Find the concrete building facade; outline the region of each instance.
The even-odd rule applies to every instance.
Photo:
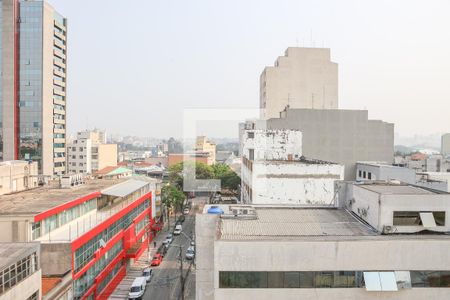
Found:
[[[334,181],[343,179],[344,169],[342,165],[311,159],[307,159],[302,156],[302,132],[294,130],[247,130],[243,132],[241,180],[241,199],[244,203],[261,204],[284,204],[309,205],[332,204],[334,196]]]
[[[36,300],[41,299],[41,279],[40,256],[40,247],[39,243],[0,243],[0,300],[15,300],[19,299]]]
[[[271,130],[282,129],[298,130],[302,132],[303,137],[302,148],[303,155],[306,157],[343,164],[345,167],[345,179],[351,180],[355,179],[357,161],[381,161],[392,163],[394,159],[394,125],[392,124],[377,120],[368,120],[368,111],[362,110],[310,109],[287,109],[281,116],[281,118],[275,118],[264,121],[257,121],[253,122],[256,129],[267,129]]]
[[[210,206],[206,206],[202,214],[196,216],[196,255],[197,259],[196,282],[197,299],[261,299],[321,299],[325,300],[360,299],[418,299],[446,299],[450,297],[450,256],[446,255],[450,242],[448,235],[380,235],[371,226],[361,222],[346,210],[334,208],[307,208],[256,206],[250,207],[220,206],[223,214],[209,214]]]
[[[441,140],[441,154],[445,157],[449,156],[450,154],[450,133],[446,133],[442,135]]]
[[[96,130],[92,131],[83,131],[77,133],[77,139],[68,144],[67,149],[68,156],[67,160],[68,169],[68,173],[72,174],[77,173],[93,174],[93,173],[106,167],[117,166],[118,160],[118,151],[117,144],[103,144],[106,140],[106,136],[104,132]]]
[[[208,164],[210,165],[215,164],[216,160],[216,144],[208,140],[206,136],[198,136],[196,140],[195,151],[200,152],[204,152],[209,153],[209,159]]]
[[[294,108],[325,109],[338,109],[338,65],[330,60],[330,49],[322,48],[310,48],[290,47],[285,51],[285,55],[277,58],[274,66],[265,68],[260,77],[260,106],[263,119],[274,118],[278,118],[280,113],[287,107]]]
[[[29,189],[34,188],[38,186],[38,166],[37,162],[17,161],[9,161],[5,162],[0,162],[0,195],[18,192]]]
[[[52,8],[48,3],[41,1],[3,0],[0,4],[0,33],[1,37],[0,60],[1,69],[0,88],[0,160],[32,160],[38,162],[39,173],[50,176],[64,174],[66,170],[66,90],[67,20]]]

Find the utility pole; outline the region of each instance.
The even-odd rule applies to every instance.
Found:
[[[181,293],[181,299],[184,300],[184,286],[183,269],[183,262],[182,251],[182,247],[180,246],[180,275]]]

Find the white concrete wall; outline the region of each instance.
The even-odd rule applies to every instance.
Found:
[[[411,238],[389,238],[376,240],[370,239],[364,240],[360,239],[335,241],[300,240],[294,241],[216,241],[214,259],[214,299],[364,299],[448,299],[450,295],[450,288],[418,288],[393,292],[368,292],[363,288],[331,289],[219,289],[219,271],[330,271],[353,270],[357,271],[384,270],[450,270],[450,239],[444,237],[423,239]]]
[[[251,179],[247,180],[250,174],[246,174],[246,179],[251,185],[253,193],[252,203],[257,204],[302,204],[327,205],[333,203],[334,193],[334,181],[344,179],[344,167],[336,164],[311,164],[303,162],[274,162],[268,161],[263,163],[255,162],[253,165],[253,172],[251,172]]]
[[[249,158],[249,149],[254,149],[254,160],[287,160],[291,155],[293,160],[302,156],[302,133],[297,130],[245,130],[243,133],[243,156]],[[249,138],[249,134],[254,134],[254,138]]]
[[[400,167],[387,165],[383,165],[377,166],[361,163],[356,163],[356,180],[368,180],[368,173],[372,173],[371,180],[399,180],[404,183],[415,184],[416,182],[416,175],[415,171],[405,167]],[[359,171],[364,172],[366,172],[366,177],[359,176]]]
[[[30,276],[0,296],[0,300],[12,300],[27,299],[36,292],[38,292],[38,298],[36,299],[41,299],[41,278],[42,274],[40,269]]]
[[[422,194],[410,195],[386,194],[382,195],[359,186],[350,184],[348,187],[353,190],[353,194],[354,203],[349,207],[352,211],[363,219],[380,232],[383,231],[384,226],[393,226],[393,211],[400,211],[426,212],[433,211],[446,211],[446,222],[445,226],[439,226],[426,229],[441,232],[446,232],[450,231],[450,200],[450,194]],[[425,229],[423,226],[395,226],[396,233],[411,233],[421,231]],[[346,200],[347,204],[349,199]]]

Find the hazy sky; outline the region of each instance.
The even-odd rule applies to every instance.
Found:
[[[124,0],[48,0],[55,8],[69,19],[68,66],[68,106],[69,132],[96,126],[116,133],[158,137],[181,136],[182,108],[214,108],[257,107],[259,102],[259,76],[265,65],[271,65],[288,46],[311,46],[311,30],[315,46],[331,47],[332,60],[339,64],[339,108],[368,109],[370,117],[395,123],[396,132],[403,135],[424,134],[450,131],[450,1],[410,1],[361,1],[330,1],[236,0],[216,1],[182,0],[178,1]],[[232,126],[211,126],[218,131],[206,134],[234,136],[238,131]]]

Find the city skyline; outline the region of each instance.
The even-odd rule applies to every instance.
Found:
[[[415,1],[340,2],[322,1],[316,4],[288,1],[215,4],[199,1],[163,3],[136,1],[132,7],[129,3],[117,3],[114,7],[103,1],[91,2],[89,11],[83,10],[79,2],[52,0],[51,4],[58,8],[70,21],[71,50],[68,54],[68,95],[74,101],[69,101],[68,108],[71,113],[68,120],[69,132],[95,126],[116,133],[158,137],[177,136],[182,129],[182,108],[206,108],[257,108],[259,99],[259,77],[265,66],[271,66],[277,56],[290,46],[324,46],[331,49],[331,59],[339,64],[339,108],[344,109],[368,109],[370,118],[395,123],[395,133],[405,136],[441,133],[450,131],[450,125],[444,116],[450,105],[447,100],[450,96],[450,89],[445,85],[450,77],[450,63],[445,59],[450,49],[450,39],[444,30],[450,26],[445,14],[450,4],[444,1],[421,2]],[[224,135],[235,136],[237,130],[231,129]],[[128,56],[126,60],[117,60],[121,55]],[[111,106],[111,102],[129,104]],[[172,102],[170,111],[165,105]],[[117,36],[123,40],[117,43]]]

